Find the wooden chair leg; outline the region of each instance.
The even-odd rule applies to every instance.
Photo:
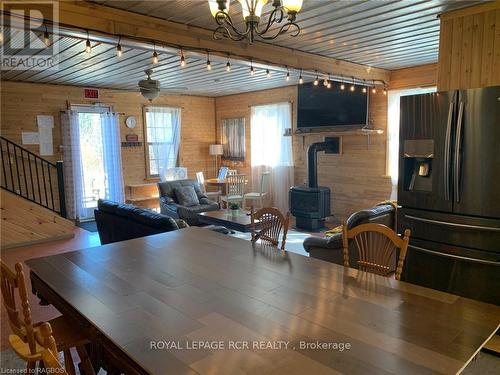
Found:
[[[71,353],[72,352],[68,349],[67,349],[63,351],[64,356],[64,360],[66,372],[70,375],[76,375],[74,364]]]
[[[84,346],[77,346],[76,349],[80,358],[81,363],[80,365],[85,375],[95,375],[95,372],[92,364],[88,355],[87,351]]]

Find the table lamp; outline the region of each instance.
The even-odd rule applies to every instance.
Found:
[[[219,144],[213,144],[209,146],[209,154],[215,156],[215,175],[217,175],[218,167],[218,159],[219,155],[223,155],[223,145]]]

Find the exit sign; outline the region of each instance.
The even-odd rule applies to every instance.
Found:
[[[99,97],[99,90],[97,89],[90,89],[86,88],[85,90],[84,88],[84,97],[88,99],[98,99]]]

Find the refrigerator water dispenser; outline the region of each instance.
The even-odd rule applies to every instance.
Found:
[[[404,140],[404,174],[403,178],[405,191],[432,191],[432,164],[434,157],[434,141],[426,139],[427,140]]]

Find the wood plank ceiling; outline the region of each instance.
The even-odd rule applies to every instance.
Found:
[[[271,43],[291,48],[366,65],[392,70],[412,66],[436,62],[438,57],[439,29],[438,15],[443,12],[473,5],[480,1],[432,0],[378,0],[360,1],[304,0],[302,9],[297,16],[297,21],[301,28],[301,34],[295,38],[284,35]],[[97,3],[167,20],[214,30],[215,22],[209,11],[207,0],[133,1],[93,0]],[[240,4],[234,0],[230,4],[230,15],[240,29],[244,28]],[[268,11],[272,9],[270,0],[264,9]]]
[[[464,1],[459,2],[446,0],[428,1],[411,0],[401,1],[322,1],[304,0],[304,6],[298,17],[302,32],[298,38],[282,37],[272,43],[305,51],[376,67],[391,69],[429,63],[437,61],[439,34],[439,22],[437,15],[447,10],[473,5],[478,2]],[[145,78],[144,69],[154,68],[153,78],[161,80],[162,92],[182,93],[191,95],[220,96],[297,84],[300,72],[290,71],[290,81],[285,81],[286,71],[271,69],[272,77],[266,77],[265,66],[257,67],[255,76],[250,78],[248,65],[233,62],[231,72],[225,72],[225,60],[212,58],[212,72],[206,72],[204,57],[187,55],[188,65],[180,69],[178,55],[161,53],[159,65],[151,65],[151,51],[137,48],[123,48],[123,57],[117,58],[115,45],[94,42],[91,56],[85,53],[85,40],[65,35],[56,40],[59,64],[57,70],[6,70],[2,71],[2,80],[98,87],[125,90],[137,90],[137,82]],[[134,1],[108,1],[94,1],[109,6],[168,20],[213,29],[215,23],[209,11],[206,0]],[[235,20],[241,20],[240,6],[233,0],[230,12]],[[304,76],[306,82],[314,78]]]

